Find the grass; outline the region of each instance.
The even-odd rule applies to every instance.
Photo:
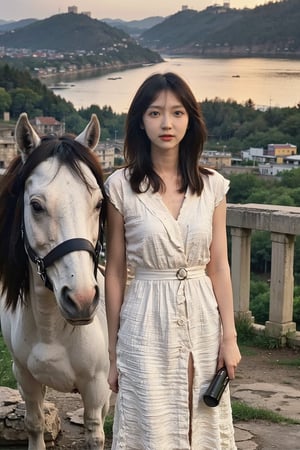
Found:
[[[242,344],[239,344],[239,346],[242,356],[253,356],[257,355],[257,350],[253,347]]]
[[[2,386],[6,386],[15,389],[16,387],[16,381],[13,374],[12,369],[12,359],[10,354],[5,344],[2,336],[0,332],[0,385]]]
[[[112,414],[110,414],[106,417],[104,425],[104,430],[106,438],[112,439],[113,429],[113,422],[114,418]]]
[[[276,365],[280,365],[284,366],[295,367],[300,368],[300,358],[297,358],[295,359],[277,360],[276,363]]]
[[[238,401],[232,401],[232,412],[234,421],[249,421],[262,420],[274,423],[296,424],[300,424],[300,421],[285,417],[279,414],[269,410],[261,408],[257,408],[250,406],[245,403]]]
[[[238,337],[238,341],[239,345],[246,345],[254,347],[263,348],[271,350],[272,349],[276,349],[280,347],[280,340],[269,336],[265,333],[257,334],[255,332],[251,321],[246,317],[241,317],[236,320],[236,326]]]

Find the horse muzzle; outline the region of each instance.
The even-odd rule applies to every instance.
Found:
[[[99,302],[100,295],[99,292],[99,288],[97,285],[88,292],[75,292],[66,286],[62,288],[60,302],[59,302],[62,314],[66,321],[72,325],[75,326],[87,325],[93,321]]]

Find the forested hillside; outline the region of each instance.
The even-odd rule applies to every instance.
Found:
[[[251,56],[255,55],[272,56],[294,55],[300,57],[300,7],[299,0],[283,0],[279,2],[271,2],[253,9],[226,9],[216,6],[210,7],[203,11],[186,10],[169,17],[165,21],[146,31],[141,35],[143,44],[159,51],[169,54],[189,54],[205,56]]]
[[[98,20],[89,17],[83,14],[78,14],[68,13],[66,14],[58,14],[44,20],[38,20],[24,27],[0,35],[0,46],[15,48],[36,50],[47,49],[64,52],[70,52],[83,51],[96,54],[100,56],[110,49],[109,55],[113,59],[118,59],[129,62],[140,61],[157,62],[161,61],[161,57],[156,53],[144,48],[136,43],[130,36],[123,31]]]

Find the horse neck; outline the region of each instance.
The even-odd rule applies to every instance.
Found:
[[[57,339],[57,335],[63,330],[70,326],[62,317],[56,302],[55,296],[53,292],[44,286],[43,282],[36,273],[35,268],[31,268],[30,273],[30,277],[29,292],[27,302],[28,307],[27,309],[28,313],[32,315],[37,333],[41,341],[49,343]]]

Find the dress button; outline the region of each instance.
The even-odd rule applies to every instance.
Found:
[[[183,267],[182,267],[178,269],[176,273],[176,276],[178,280],[183,280],[187,278],[187,269]]]
[[[183,319],[179,319],[178,318],[177,323],[179,326],[183,326],[184,324],[184,320]]]

